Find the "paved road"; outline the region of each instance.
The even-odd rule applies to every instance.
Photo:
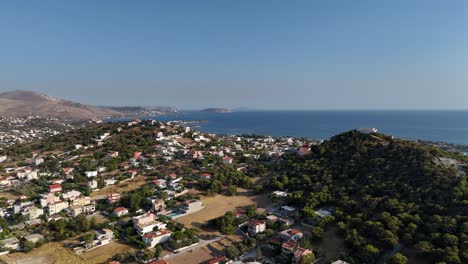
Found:
[[[220,240],[225,237],[224,234],[223,236],[217,237],[213,239],[209,240],[206,240],[200,239],[198,244],[180,251],[179,253],[175,253],[168,255],[164,256],[163,259],[168,260],[175,257],[188,253],[190,251],[195,250],[208,245],[214,242],[216,242]]]

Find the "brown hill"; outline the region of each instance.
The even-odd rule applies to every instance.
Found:
[[[99,119],[111,117],[122,116],[120,112],[105,108],[99,108],[69,101],[62,100],[45,95],[30,91],[17,90],[12,92],[0,93],[0,116],[19,117],[31,115],[45,117],[53,117],[67,119],[83,120],[92,119]]]

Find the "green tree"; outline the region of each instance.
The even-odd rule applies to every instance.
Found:
[[[388,262],[386,263],[391,264],[406,264],[408,260],[404,255],[400,253],[396,253],[396,254],[389,258]]]
[[[311,253],[306,255],[301,258],[299,263],[302,264],[310,264],[314,263],[315,259],[315,257],[314,253]]]

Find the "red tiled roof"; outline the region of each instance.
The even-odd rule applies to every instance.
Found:
[[[59,184],[51,184],[53,185],[49,185],[49,189],[55,189],[60,188],[61,190],[62,186]]]
[[[114,212],[118,213],[121,212],[122,212],[129,209],[126,208],[124,207],[118,207],[114,209]]]
[[[294,242],[290,240],[291,241],[288,241],[282,244],[282,248],[285,248],[291,250],[295,247],[295,243]]]
[[[256,226],[264,223],[263,221],[259,220],[251,220],[250,222],[249,220],[249,225]]]

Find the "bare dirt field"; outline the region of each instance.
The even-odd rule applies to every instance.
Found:
[[[17,253],[6,255],[0,257],[0,263],[15,264],[91,264],[104,263],[109,259],[116,254],[132,251],[134,249],[129,246],[115,242],[110,244],[84,253],[80,255],[77,255],[68,249],[65,248],[58,243],[49,243],[28,253]]]
[[[219,254],[208,246],[204,246],[195,250],[192,251],[194,252],[189,252],[173,258],[169,260],[168,261],[169,264],[177,264],[181,263],[188,264],[197,264],[202,263],[215,257]]]

